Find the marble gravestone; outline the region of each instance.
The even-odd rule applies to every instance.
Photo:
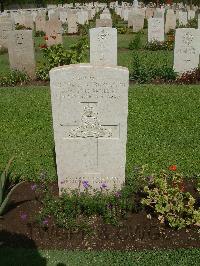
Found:
[[[58,180],[60,195],[63,190],[68,191],[75,189],[84,190],[84,185],[91,186],[88,188],[100,190],[103,183],[109,191],[120,189],[125,180],[126,145],[127,135],[128,92],[129,78],[129,73],[127,68],[112,66],[102,66],[87,64],[78,64],[54,68],[50,72],[50,81],[53,122],[56,157]]]
[[[178,17],[179,25],[184,26],[186,26],[188,22],[188,13],[186,12],[181,12],[180,10],[179,15],[179,19]]]
[[[36,31],[41,31],[45,32],[46,30],[46,19],[45,14],[38,14],[35,19],[35,25]]]
[[[133,25],[132,23],[133,28],[133,32],[138,32],[143,29],[144,25],[144,16],[141,14],[135,14],[135,16],[134,16],[132,21]]]
[[[32,30],[16,30],[10,32],[8,40],[8,50],[10,66],[13,69],[25,72],[32,78],[36,77],[35,76],[35,59],[34,48],[34,44],[32,36]]]
[[[200,15],[198,15],[198,29],[200,29]]]
[[[46,31],[47,41],[46,39],[47,46],[58,45],[56,44],[61,44],[63,43],[62,32],[62,22],[60,20],[56,19],[52,19],[48,21],[46,21]]]
[[[149,18],[148,21],[148,42],[159,41],[159,42],[163,42],[164,40],[164,18]]]
[[[116,66],[117,64],[117,31],[115,28],[105,27],[98,27],[100,28],[96,28],[90,29],[90,63],[96,65],[103,65]]]
[[[13,24],[11,20],[12,19],[1,19],[0,22],[0,46],[5,47],[3,48],[8,48],[8,38],[9,34],[13,29]]]
[[[176,30],[175,40],[174,59],[174,68],[175,72],[181,74],[185,72],[193,70],[198,67],[199,63],[200,45],[200,30],[199,30],[192,28],[181,28]]]
[[[96,19],[96,28],[101,27],[112,27],[112,19]]]
[[[76,12],[69,12],[67,15],[68,32],[70,34],[77,33],[78,31],[78,16]]]
[[[165,33],[167,33],[172,29],[174,30],[176,27],[176,15],[174,13],[170,12],[169,11],[166,15],[165,28]]]

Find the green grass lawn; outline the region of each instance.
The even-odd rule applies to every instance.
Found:
[[[135,165],[149,164],[149,172],[158,171],[163,168],[167,168],[171,164],[177,164],[178,170],[187,175],[193,175],[199,173],[200,165],[200,143],[199,139],[200,125],[199,121],[200,113],[200,90],[199,86],[155,85],[136,85],[129,88],[129,96],[128,138],[127,147],[127,175],[130,176]],[[13,167],[13,171],[27,178],[36,179],[42,170],[45,170],[51,178],[55,179],[54,145],[51,113],[50,92],[49,87],[28,87],[20,88],[4,88],[0,89],[0,140],[1,138],[0,170],[12,156],[16,157]]]
[[[0,251],[1,266],[6,266],[37,266],[77,266],[81,265],[88,266],[86,265],[97,266],[140,266],[161,266],[159,265],[168,266],[187,266],[189,265],[196,266],[200,265],[200,249],[190,249],[186,250],[182,249],[178,250],[155,251],[133,252],[116,252],[118,251],[112,252],[106,251],[102,252],[80,251],[40,251],[34,250],[12,249],[6,249],[2,248]]]

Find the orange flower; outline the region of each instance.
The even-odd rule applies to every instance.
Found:
[[[39,47],[42,49],[47,48],[47,45],[45,44],[41,44]]]
[[[171,165],[170,167],[169,165],[169,170],[172,171],[176,171],[177,170],[177,166],[175,165]]]

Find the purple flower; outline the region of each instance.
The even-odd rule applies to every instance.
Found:
[[[113,207],[111,203],[107,204],[107,207],[110,209]]]
[[[82,182],[82,183],[85,189],[87,189],[89,186],[89,182],[85,180]]]
[[[43,226],[48,225],[48,219],[46,217],[46,219],[42,221],[42,224],[45,225]]]
[[[108,188],[107,187],[106,183],[102,183],[100,187],[102,189]]]
[[[121,197],[121,192],[119,191],[118,190],[115,194],[115,195],[117,198]]]
[[[31,190],[34,191],[36,190],[37,186],[38,185],[34,184],[32,185],[31,186]]]
[[[21,220],[24,221],[27,219],[27,214],[26,213],[22,213],[20,216]]]

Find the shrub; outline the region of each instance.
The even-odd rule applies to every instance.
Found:
[[[155,41],[149,42],[145,45],[145,49],[148,50],[154,51],[163,50],[173,50],[174,44],[174,39],[172,40],[168,41],[170,40],[168,40],[164,42]]]
[[[173,68],[166,65],[162,65],[164,66],[157,68],[155,75],[157,75],[157,78],[159,78],[166,82],[168,81],[172,81],[176,80],[177,75],[178,74],[174,72]],[[154,78],[156,78],[155,76]]]
[[[192,70],[194,71],[189,71],[185,73],[184,73],[180,76],[177,78],[177,83],[182,84],[198,84],[200,81],[200,69],[198,68],[196,69]]]
[[[17,184],[13,184],[10,179],[11,172],[10,174],[9,169],[12,162],[12,158],[8,163],[5,169],[1,172],[0,179],[0,216],[3,214],[6,208],[9,201],[10,197],[12,193],[22,182],[21,182]]]
[[[144,22],[144,27],[142,28],[147,29],[148,29],[148,21],[145,17]]]
[[[36,31],[35,33],[35,37],[42,37],[46,35],[44,31]]]
[[[186,25],[178,24],[178,28],[196,28],[197,30],[198,26],[198,22],[197,18],[192,19],[188,20],[188,23]]]
[[[38,66],[36,73],[36,75],[37,79],[44,80],[48,80],[49,78],[49,71],[53,68],[59,66],[73,64],[77,63],[84,62],[86,58],[88,45],[87,40],[86,38],[81,38],[77,43],[71,46],[68,50],[63,47],[64,46],[60,44],[58,45],[54,45],[50,47],[46,47],[46,45],[39,46],[41,47],[43,52],[43,56],[45,60],[42,64]]]
[[[78,24],[78,33],[83,36],[84,35],[88,35],[89,33],[89,25],[87,24],[81,25],[83,24]]]
[[[17,70],[13,71],[11,71],[5,74],[2,74],[0,77],[0,86],[15,86],[19,84],[21,85],[27,83],[29,80],[29,78],[27,74],[23,72],[21,72]]]
[[[90,220],[97,215],[101,217],[105,223],[116,225],[118,224],[121,218],[126,216],[128,212],[135,211],[137,206],[135,201],[133,201],[134,193],[139,189],[143,179],[144,168],[134,169],[133,176],[126,180],[126,184],[121,191],[113,191],[112,193],[108,192],[105,182],[101,184],[100,190],[92,194],[90,189],[90,185],[87,181],[87,179],[80,185],[84,187],[83,193],[78,189],[70,193],[70,194],[63,191],[63,194],[59,197],[53,196],[47,185],[47,182],[44,178],[42,186],[37,186],[39,190],[38,195],[44,194],[43,201],[42,199],[43,206],[37,220],[41,223],[47,217],[51,217],[58,226],[73,230],[82,229],[89,229],[91,225]]]
[[[17,23],[15,27],[16,30],[30,30],[32,29],[23,25],[21,25]]]
[[[127,31],[127,27],[125,26],[119,26],[115,27],[117,28],[117,33],[120,34],[125,34]]]
[[[0,45],[0,55],[8,53],[8,49]]]
[[[141,49],[142,47],[141,32],[136,33],[135,35],[129,44],[129,49],[134,50],[134,49],[137,50]]]
[[[133,56],[132,65],[130,73],[130,79],[139,83],[148,83],[153,81],[154,80],[158,80],[166,82],[173,81],[176,79],[177,75],[174,71],[173,68],[166,65],[159,66],[151,64],[152,65],[147,66],[146,64],[142,64],[142,63],[137,53],[134,53]]]
[[[193,224],[200,224],[200,210],[195,209],[195,199],[189,192],[185,191],[184,179],[181,175],[177,173],[172,169],[171,173],[162,171],[161,174],[152,176],[152,183],[144,187],[144,193],[146,193],[146,197],[142,199],[141,203],[145,206],[148,206],[157,216],[161,223],[168,223],[170,227],[180,229]]]

